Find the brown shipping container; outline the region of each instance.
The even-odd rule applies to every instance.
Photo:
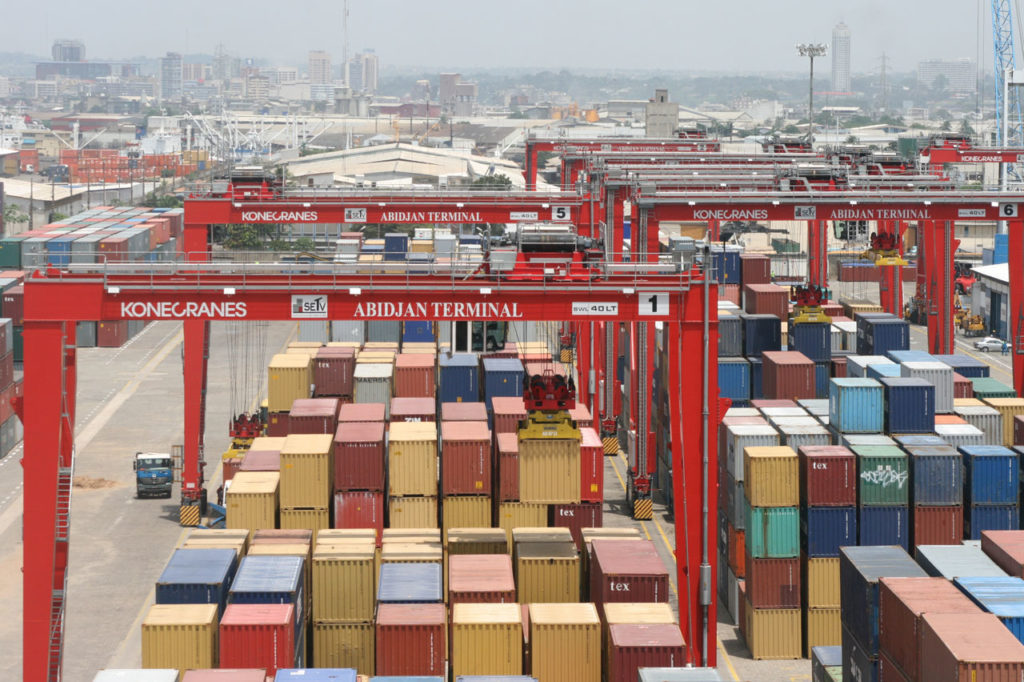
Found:
[[[111,348],[119,348],[127,342],[128,338],[128,324],[127,320],[121,320],[117,321],[102,321],[97,324],[97,328],[96,343],[98,347]]]
[[[799,463],[796,452],[787,446],[749,446],[744,449],[743,457],[744,465],[744,495],[753,507],[783,507],[798,506],[800,501],[799,488]]]
[[[1024,416],[1020,415],[1015,415],[1013,421],[1013,444],[1016,446],[1024,445]]]
[[[245,455],[237,471],[280,471],[280,450],[254,450],[250,449]]]
[[[610,649],[608,653],[609,667],[606,673],[607,682],[635,682],[638,678],[639,668],[650,667],[679,667],[686,663],[686,647],[678,626],[662,624],[617,624],[609,626]]]
[[[339,423],[350,422],[384,422],[385,418],[386,406],[382,403],[347,403],[340,406],[338,418]]]
[[[766,398],[791,400],[815,398],[815,364],[801,353],[796,351],[765,351],[763,355],[763,392]]]
[[[339,410],[339,400],[335,398],[308,398],[295,400],[289,414],[289,434],[334,434],[337,429],[337,414]]]
[[[1024,531],[1012,530],[988,530],[981,533],[981,548],[999,567],[1012,576],[1024,578]]]
[[[805,506],[855,506],[857,477],[856,470],[856,460],[852,452],[844,446],[803,446],[799,448],[800,503]]]
[[[623,540],[595,539],[591,544],[591,581],[590,598],[594,603],[617,602],[669,602],[669,575],[652,542],[648,540]]]
[[[973,398],[973,382],[968,378],[954,372],[953,379],[953,391],[954,399],[959,398]]]
[[[769,314],[774,315],[784,322],[788,320],[789,306],[789,289],[772,284],[744,283],[743,288],[743,300],[745,312],[755,314]]]
[[[893,661],[884,651],[880,651],[878,658],[878,678],[879,682],[917,682],[914,679],[906,675]]]
[[[440,416],[442,422],[455,421],[470,421],[477,422],[482,421],[487,422],[487,412],[485,403],[481,402],[447,402],[441,404],[441,411]]]
[[[266,432],[268,437],[284,437],[288,435],[290,417],[289,412],[268,412],[268,416]]]
[[[378,606],[376,621],[376,676],[443,676],[445,672],[447,626],[446,607],[442,604],[399,604],[385,603]]]
[[[718,291],[719,300],[730,302],[738,306],[741,304],[741,286],[738,284],[719,284]]]
[[[771,262],[768,256],[761,254],[745,254],[740,254],[741,281],[744,285],[751,284],[766,284],[771,282]]]
[[[519,427],[519,422],[528,418],[522,397],[493,397],[492,402],[492,409],[494,417],[493,425],[495,434],[507,433],[516,434]]]
[[[437,413],[436,403],[433,398],[419,397],[396,397],[391,400],[390,422],[436,422]]]
[[[414,397],[433,398],[436,392],[435,373],[436,356],[427,354],[411,354],[403,353],[395,356],[394,389],[394,396],[414,398]]]
[[[516,603],[516,591],[511,558],[508,554],[455,554],[448,557],[449,587],[449,603],[453,605],[459,603]]]
[[[497,468],[497,483],[498,497],[501,502],[518,500],[519,490],[518,436],[514,433],[503,433],[495,432],[494,439],[495,454],[494,463]]]
[[[879,649],[888,654],[891,660],[912,679],[917,679],[919,675],[918,651],[920,644],[921,615],[925,613],[981,613],[980,609],[960,590],[947,579],[938,577],[882,577],[879,582]]]
[[[748,600],[754,608],[799,608],[801,604],[801,567],[799,558],[752,558],[748,551],[745,555],[745,568]]]
[[[1024,647],[994,614],[987,613],[965,614],[941,614],[925,613],[922,618],[920,652],[920,679],[926,681],[951,680],[957,682],[1016,682],[1024,676]]]
[[[836,378],[846,378],[848,375],[848,362],[846,357],[840,357],[838,358],[832,358],[830,372],[830,376]]]
[[[745,577],[745,531],[736,529],[731,522],[726,521],[726,531],[728,554],[727,558],[729,567],[731,568],[736,577],[741,579]]]
[[[569,529],[578,550],[583,550],[581,534],[582,528],[594,528],[603,526],[603,504],[599,502],[582,502],[578,504],[560,504],[550,505],[551,515],[550,525],[554,527],[563,527]]]
[[[334,440],[334,481],[335,491],[354,490],[383,491],[385,480],[385,446],[383,422],[345,422],[338,426]]]
[[[353,349],[347,348],[320,348],[314,357],[313,366],[314,396],[319,397],[334,396],[339,397],[352,395],[353,387],[353,375],[355,360]]]
[[[454,421],[441,421],[441,459],[442,491],[444,495],[489,495],[491,490],[491,435],[486,422]]]
[[[602,643],[605,653],[605,663],[606,669],[610,669],[607,659],[610,648],[609,626],[619,624],[645,624],[674,625],[678,628],[678,622],[669,603],[617,603],[613,602],[602,605],[599,611],[602,623]]]
[[[955,545],[961,544],[963,537],[963,527],[964,519],[962,506],[948,507],[935,507],[913,506],[912,511],[912,540],[914,545],[934,545],[938,544]]]
[[[600,622],[594,604],[529,604],[529,629],[530,669],[532,675],[539,682],[600,682],[602,669]]]

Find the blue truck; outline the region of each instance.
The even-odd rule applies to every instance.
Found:
[[[174,477],[172,458],[169,454],[136,452],[133,467],[136,474],[137,497],[158,496],[171,497]]]

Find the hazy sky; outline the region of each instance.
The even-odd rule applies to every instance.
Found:
[[[854,72],[878,71],[882,51],[888,53],[893,71],[912,71],[919,59],[977,57],[978,0],[350,0],[350,52],[373,47],[385,65],[474,68],[607,68],[746,71],[806,69],[792,47],[798,42],[830,42],[832,26],[843,19],[852,31],[852,59]],[[257,56],[281,63],[303,64],[310,49],[328,49],[340,62],[342,0],[176,0],[169,2],[110,0],[45,0],[38,4],[9,0],[0,14],[4,28],[0,50],[47,55],[54,38],[83,39],[89,57],[159,56],[168,51],[212,53],[218,41],[239,57]],[[988,5],[985,0],[983,61],[990,63]]]

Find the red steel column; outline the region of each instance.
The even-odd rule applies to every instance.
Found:
[[[716,220],[708,220],[707,226],[708,238],[710,242],[716,242],[720,241],[720,221]]]
[[[529,191],[536,191],[538,171],[537,164],[538,166],[539,154],[536,145],[527,140],[525,144],[525,168],[524,173],[526,188]]]
[[[807,221],[808,251],[808,284],[814,286],[828,287],[828,258],[826,221]]]
[[[210,248],[208,243],[209,229],[208,225],[200,223],[189,223],[184,223],[182,252],[188,262],[208,261],[209,257],[209,252]]]
[[[577,401],[590,407],[589,375],[592,364],[591,350],[590,345],[591,331],[589,322],[580,322],[575,325],[577,330],[576,343],[577,367],[578,371],[577,388]]]
[[[927,316],[931,306],[930,297],[929,272],[933,266],[930,241],[932,229],[934,225],[933,221],[918,221],[916,230],[917,236],[918,257],[916,283],[916,296],[919,308]]]
[[[1007,325],[1008,340],[1013,348],[1013,385],[1018,395],[1024,395],[1024,220],[1011,220],[1008,225],[1008,249],[1009,289],[1010,297],[1008,306]]]
[[[953,239],[953,223],[947,220],[939,222],[932,234],[932,267],[929,274],[929,280],[932,289],[930,299],[933,303],[929,317],[929,351],[934,354],[949,354],[954,352],[953,326],[954,322],[953,282],[953,257],[960,240]]]
[[[66,539],[58,551],[58,483],[60,466],[69,466],[70,445],[65,437],[67,416],[73,415],[74,393],[67,393],[65,363],[72,359],[65,352],[65,323],[26,321],[24,328],[24,370],[30,380],[24,383],[23,409],[24,429],[24,453],[21,462],[24,468],[24,496],[26,507],[23,517],[23,680],[32,682],[49,680],[51,669],[49,651],[52,611],[64,598],[53,593],[59,577],[62,587],[66,566]],[[62,627],[54,633],[60,638]]]
[[[181,489],[183,502],[198,500],[202,492],[201,462],[203,454],[207,365],[209,333],[209,322],[203,320],[187,319],[183,323],[184,422],[184,447]]]

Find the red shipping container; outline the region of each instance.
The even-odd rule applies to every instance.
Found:
[[[453,605],[459,603],[516,603],[516,590],[510,554],[455,554],[448,557],[448,579],[449,593],[448,604]]]
[[[614,624],[609,626],[610,646],[608,653],[609,668],[606,672],[606,682],[637,682],[639,668],[654,667],[680,667],[686,663],[686,648],[679,626],[668,624]]]
[[[486,422],[488,418],[485,402],[446,402],[441,404],[441,422],[469,421],[478,422]]]
[[[831,359],[830,376],[834,378],[846,378],[848,375],[848,371],[847,367],[848,363],[846,357],[833,357]]]
[[[307,398],[303,399],[296,399],[289,414],[289,434],[334,434],[337,430],[337,415],[339,411],[339,402],[337,398]]]
[[[288,435],[290,424],[290,414],[287,412],[269,412],[266,429],[266,435],[272,437],[283,437]]]
[[[352,422],[384,422],[386,406],[384,403],[343,403],[340,408],[338,418],[339,423]]]
[[[577,426],[580,428],[593,428],[593,418],[589,409],[585,404],[577,403],[575,407],[569,410],[570,417],[577,422]]]
[[[974,398],[973,388],[973,384],[971,380],[957,373],[953,373],[953,398]]]
[[[551,514],[550,526],[555,527],[563,527],[569,529],[578,550],[584,550],[581,534],[582,528],[596,528],[603,527],[603,502],[584,502],[576,504],[550,504]]]
[[[181,682],[265,682],[267,677],[265,669],[193,669],[185,672]]]
[[[276,675],[276,670],[284,668],[301,667],[303,660],[302,652],[297,650],[295,639],[295,607],[290,604],[229,604],[225,610],[219,626],[219,666],[231,668],[265,668],[268,675]]]
[[[97,323],[97,347],[120,348],[128,339],[128,320],[120,320],[118,321],[102,321]]]
[[[960,614],[940,614],[926,613],[922,618],[919,658],[920,662],[920,680],[927,682],[942,680],[961,682],[1015,682],[1024,676],[1024,646],[996,616],[990,613]]]
[[[493,427],[495,434],[510,433],[514,434],[518,432],[519,422],[528,418],[522,397],[492,397]]]
[[[222,478],[225,483],[232,480],[234,475],[239,469],[245,457],[241,456],[222,460]]]
[[[1002,569],[1011,576],[1024,578],[1024,531],[1008,530],[988,530],[982,532],[981,546],[983,551]]]
[[[604,489],[604,447],[601,438],[593,428],[581,428],[582,435],[580,448],[581,460],[581,500],[585,502],[602,502]]]
[[[0,388],[5,388],[11,385],[14,380],[14,366],[13,351],[7,353],[0,358]]]
[[[785,407],[799,407],[795,400],[785,399],[757,399],[751,401],[751,406],[759,410],[766,408]]]
[[[376,676],[443,676],[445,672],[447,625],[445,604],[399,604],[385,603],[378,606],[376,621]]]
[[[312,365],[313,369],[314,397],[335,396],[351,396],[353,389],[353,374],[355,362],[354,350],[350,348],[338,347],[323,347],[318,350]]]
[[[339,425],[334,438],[334,480],[335,490],[356,490],[383,491],[385,480],[385,438],[383,422],[347,422]]]
[[[510,433],[496,433],[494,439],[496,454],[494,464],[497,468],[498,474],[497,486],[501,502],[518,500],[519,486],[518,435]]]
[[[722,301],[727,301],[739,306],[741,303],[741,291],[740,284],[720,284],[718,287],[718,298]]]
[[[771,263],[770,259],[767,255],[759,254],[740,254],[741,284],[765,284],[771,282]]]
[[[922,613],[977,613],[981,611],[968,597],[949,580],[939,577],[882,577],[879,582],[879,647],[911,679],[918,679],[918,653]]]
[[[11,318],[13,326],[22,326],[24,323],[24,286],[19,284],[7,290],[3,294],[3,306],[2,311],[3,317]]]
[[[727,560],[729,566],[737,578],[741,579],[745,578],[746,572],[745,531],[736,529],[731,522],[726,521],[726,538],[728,554]]]
[[[801,608],[801,570],[799,557],[789,558],[753,558],[747,551],[744,558],[745,578],[747,585],[747,597],[754,608]]]
[[[591,582],[590,597],[595,604],[609,602],[669,602],[669,576],[651,540],[594,539],[591,543]]]
[[[878,682],[914,682],[916,681],[904,674],[894,662],[883,652],[879,652],[878,659]]]
[[[384,494],[380,492],[356,491],[340,491],[335,493],[334,506],[334,528],[371,528],[377,531],[377,546],[380,546],[384,524]]]
[[[471,494],[476,495],[489,495],[491,490],[491,436],[486,421],[441,421],[441,464],[442,494],[447,495]]]
[[[800,481],[801,506],[856,506],[856,493],[857,479],[856,458],[850,450],[842,446],[803,446],[798,449]]]
[[[1014,429],[1013,431],[1014,435],[1013,441],[1014,445],[1024,445],[1024,415],[1014,415]]]
[[[743,289],[743,311],[754,314],[769,314],[774,315],[783,321],[788,320],[789,306],[789,289],[772,284],[744,284]]]
[[[914,546],[921,545],[960,545],[963,539],[963,506],[913,506],[912,535]]]
[[[436,403],[433,398],[421,397],[397,397],[391,399],[390,422],[436,422]]]
[[[815,399],[815,364],[801,353],[796,351],[765,351],[763,355],[763,365],[762,372],[763,392],[766,398],[798,400],[799,399]]]
[[[245,455],[238,469],[240,471],[280,471],[280,450],[250,450]]]
[[[435,373],[436,356],[428,353],[402,353],[395,356],[394,383],[394,394],[398,397],[414,397],[433,398],[436,392]]]

